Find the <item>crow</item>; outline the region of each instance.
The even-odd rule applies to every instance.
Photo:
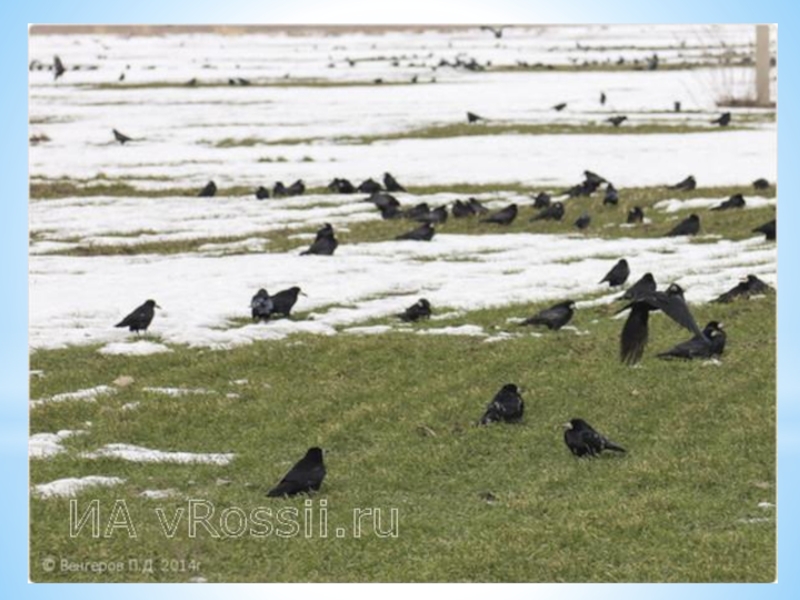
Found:
[[[301,255],[324,255],[329,256],[333,254],[338,245],[338,241],[336,240],[333,228],[328,222],[321,229],[317,231],[315,240],[307,250],[301,253]]]
[[[543,325],[547,327],[551,330],[558,330],[568,323],[574,315],[575,303],[571,300],[566,300],[541,311],[535,315],[523,321],[520,325]]]
[[[635,206],[629,210],[627,217],[627,223],[630,224],[639,223],[643,223],[644,219],[644,213],[642,208],[638,206]]]
[[[427,214],[419,215],[413,219],[417,221],[438,224],[442,224],[446,222],[448,217],[447,206],[441,206],[431,210]]]
[[[463,218],[471,216],[475,214],[469,204],[461,201],[459,198],[454,203],[451,209],[454,218]]]
[[[603,177],[598,174],[593,172],[589,170],[585,170],[583,174],[584,174],[584,180],[593,184],[597,184],[598,186],[603,183],[609,182]]]
[[[199,192],[198,197],[214,197],[217,191],[217,187],[213,180],[208,182],[204,188]]]
[[[56,80],[64,74],[66,70],[59,56],[55,54],[54,59],[54,80]]]
[[[385,206],[379,206],[380,213],[383,220],[387,220],[398,219],[404,217],[404,213],[398,206],[394,205],[389,205]]]
[[[776,240],[776,219],[774,219],[752,230],[752,232],[765,234],[765,239],[771,241]]]
[[[573,418],[562,426],[565,428],[564,437],[565,443],[573,455],[580,457],[589,456],[593,457],[598,455],[605,450],[613,450],[619,452],[626,453],[625,449],[610,440],[595,430],[585,421],[579,418]]]
[[[274,309],[274,304],[267,291],[268,290],[262,288],[251,298],[251,313],[253,321],[262,320],[268,320]]]
[[[114,326],[117,327],[128,327],[130,331],[146,331],[150,324],[154,316],[154,308],[162,308],[153,300],[148,300],[130,313],[121,321]]]
[[[619,127],[628,117],[624,115],[619,115],[621,116],[616,116],[606,119],[606,121],[610,123],[615,127]]]
[[[730,123],[731,119],[731,112],[724,112],[716,119],[710,121],[711,124],[717,124],[720,126],[726,126]]]
[[[666,235],[672,237],[686,235],[695,235],[699,232],[700,226],[700,218],[695,214],[691,214],[690,216],[682,221],[669,231]]]
[[[372,179],[370,178],[362,182],[357,188],[356,188],[358,192],[372,194],[382,191],[381,185]]]
[[[673,189],[685,191],[690,191],[695,189],[697,184],[695,179],[692,175],[688,175],[685,179],[678,183],[667,187],[669,189]]]
[[[601,92],[600,99],[600,104],[603,105],[606,103],[606,94],[603,92]]]
[[[484,414],[478,424],[485,425],[495,422],[505,421],[506,422],[518,422],[522,419],[524,411],[524,402],[520,394],[518,387],[514,384],[505,384],[499,391],[488,405]]]
[[[545,192],[539,192],[534,199],[534,203],[533,207],[536,209],[541,209],[549,207],[551,203],[551,195]]]
[[[640,361],[648,340],[648,320],[650,311],[661,310],[673,320],[700,338],[704,338],[684,299],[683,290],[679,285],[672,283],[666,292],[647,292],[636,295],[630,303],[616,312],[617,314],[630,308],[630,313],[623,327],[620,338],[620,358],[622,362],[632,365]]]
[[[715,321],[710,321],[704,329],[702,336],[696,336],[689,340],[678,344],[671,349],[665,352],[659,353],[656,357],[663,358],[682,358],[686,359],[703,358],[711,358],[715,356],[721,356],[724,350],[726,338],[722,323]]]
[[[494,34],[495,38],[499,39],[502,38],[504,26],[498,27],[497,28],[490,26],[482,26],[479,28],[483,31],[489,31]]]
[[[410,231],[395,237],[395,240],[406,240],[425,241],[429,241],[433,238],[435,231],[434,226],[429,222],[424,222],[422,225]]]
[[[402,214],[407,218],[413,220],[423,217],[429,214],[431,209],[427,203],[423,202],[405,210]]]
[[[733,195],[727,200],[716,206],[711,208],[712,211],[726,210],[730,209],[739,208],[744,208],[745,204],[745,200],[741,192]]]
[[[332,192],[342,194],[351,194],[356,192],[356,189],[350,181],[346,179],[335,178],[326,188]]]
[[[511,224],[515,219],[518,212],[518,208],[516,204],[511,204],[506,207],[498,211],[492,215],[485,218],[481,219],[480,223],[493,223],[506,226]]]
[[[278,181],[274,184],[272,193],[274,197],[284,197],[289,195],[288,190],[282,181]]]
[[[581,230],[586,229],[590,225],[591,219],[590,215],[585,212],[573,223],[575,227]]]
[[[318,491],[326,475],[326,469],[323,462],[323,451],[317,447],[311,447],[301,460],[296,463],[277,485],[267,493],[267,497],[279,497],[292,496],[302,493],[308,493],[313,490]]]
[[[196,86],[198,83],[198,82],[197,78],[193,78],[188,81],[187,81],[185,85],[192,87]]]
[[[289,196],[297,196],[302,195],[305,191],[305,185],[302,180],[298,179],[285,190]]]
[[[112,129],[112,132],[116,140],[117,141],[122,145],[123,145],[127,142],[132,141],[132,138],[129,137],[115,129]]]
[[[722,303],[728,303],[741,297],[748,298],[752,295],[763,294],[773,290],[770,286],[756,276],[757,275],[750,274],[731,289],[717,297],[713,302]]]
[[[582,182],[572,187],[565,192],[570,197],[589,196],[597,190],[601,183],[599,180],[587,179]]]
[[[362,201],[374,203],[373,204],[380,209],[390,208],[400,208],[400,203],[396,198],[390,194],[377,192]]]
[[[555,105],[551,108],[559,112],[566,108],[567,104],[568,103],[563,102]]]
[[[639,296],[648,294],[656,291],[657,285],[652,273],[649,272],[644,275],[627,290],[619,299],[622,300],[633,300]]]
[[[244,86],[249,85],[252,83],[250,81],[244,78],[238,77],[236,80],[239,85],[243,85]]]
[[[769,189],[770,185],[769,181],[763,178],[755,179],[752,184],[755,190],[764,190]]]
[[[390,192],[406,192],[406,189],[401,185],[396,180],[390,173],[386,172],[383,177],[383,181],[385,189]]]
[[[554,220],[561,221],[565,213],[563,202],[555,202],[548,207],[542,210],[536,215],[530,219],[530,221],[545,220]]]
[[[674,107],[673,109],[675,113],[681,112],[681,102],[679,101],[675,101],[674,103]]]
[[[468,123],[474,123],[480,120],[481,120],[485,121],[486,119],[474,113],[468,111],[466,114],[467,114]]]
[[[468,200],[468,206],[470,207],[474,214],[479,215],[483,215],[488,214],[489,210],[485,207],[474,197],[470,197]]]
[[[603,205],[611,204],[616,206],[618,204],[619,198],[617,189],[614,187],[612,183],[608,183],[606,188],[604,197],[603,201]]]
[[[421,319],[426,319],[430,317],[432,313],[431,306],[428,300],[423,298],[418,301],[413,305],[407,308],[404,312],[397,315],[397,317],[406,322],[415,322]]]
[[[270,194],[268,189],[263,186],[259,186],[256,191],[255,194],[256,198],[260,200],[266,199],[270,197]]]
[[[623,258],[618,261],[614,266],[604,277],[599,283],[608,282],[610,287],[614,287],[622,285],[626,282],[630,274],[630,269],[627,260]]]
[[[290,317],[291,310],[296,303],[300,294],[305,295],[302,291],[300,287],[294,286],[292,287],[281,291],[270,297],[273,305],[271,313],[273,315],[279,314],[286,317]]]

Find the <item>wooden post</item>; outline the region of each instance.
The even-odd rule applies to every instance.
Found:
[[[770,105],[770,45],[769,25],[756,25],[756,96],[757,104],[761,106],[766,106]]]

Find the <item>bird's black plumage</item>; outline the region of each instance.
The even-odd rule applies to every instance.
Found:
[[[698,215],[693,214],[688,217],[679,223],[665,235],[669,236],[696,235],[700,229],[700,219]]]
[[[298,196],[304,194],[305,190],[305,185],[303,181],[299,179],[293,183],[287,188],[286,187],[286,192],[288,196]]]
[[[566,108],[567,104],[568,103],[563,102],[557,104],[552,107],[553,109],[559,112]]]
[[[530,219],[530,221],[547,220],[557,220],[559,221],[563,219],[565,212],[564,206],[562,202],[555,202],[543,209],[536,215]]]
[[[466,114],[467,115],[468,123],[474,123],[480,120],[486,120],[486,119],[474,113],[468,111]]]
[[[382,186],[371,178],[365,180],[357,187],[357,191],[362,193],[373,194],[382,191]]]
[[[603,105],[606,103],[606,98],[607,100],[606,94],[603,92],[601,92],[600,97],[600,104]]]
[[[489,216],[481,219],[481,223],[493,223],[501,225],[510,225],[515,219],[518,212],[518,208],[516,204],[511,204]]]
[[[331,182],[327,187],[327,189],[334,193],[345,194],[351,194],[356,192],[356,188],[349,180],[340,178],[334,178]]]
[[[764,294],[773,291],[771,287],[755,275],[751,274],[731,289],[717,297],[713,302],[722,303],[728,303],[740,298],[748,298],[752,295]]]
[[[421,214],[412,219],[421,222],[425,222],[435,224],[442,224],[446,222],[448,217],[447,206],[441,206],[427,212],[426,214]]]
[[[417,220],[418,218],[426,216],[431,211],[430,207],[426,202],[422,202],[410,208],[406,209],[403,213],[406,218],[413,220]]]
[[[397,181],[390,173],[386,172],[383,177],[383,181],[385,189],[390,192],[404,192],[407,190],[402,186]]]
[[[644,295],[656,291],[657,285],[652,273],[648,272],[632,285],[620,298],[622,300],[632,300],[640,295]]]
[[[710,321],[704,329],[702,336],[695,336],[689,340],[678,344],[669,350],[658,354],[658,358],[681,358],[685,359],[704,358],[710,358],[722,355],[726,341],[726,334],[721,323],[714,321]]]
[[[296,463],[274,488],[267,493],[267,497],[277,497],[292,496],[302,493],[308,493],[319,489],[326,475],[326,469],[324,465],[322,449],[312,446],[301,460]]]
[[[400,203],[395,197],[388,193],[376,192],[363,201],[372,203],[380,209],[391,208],[389,207],[400,208]]]
[[[421,319],[426,319],[430,317],[432,313],[431,305],[428,300],[423,298],[418,301],[413,305],[407,308],[404,312],[397,315],[397,317],[406,322],[415,322]]]
[[[568,323],[574,315],[575,305],[574,301],[570,300],[566,300],[541,311],[525,320],[519,325],[543,325],[552,330],[558,330]]]
[[[474,214],[479,215],[483,215],[488,214],[489,210],[479,201],[473,197],[469,197],[467,203],[469,207],[470,207]]]
[[[256,190],[255,195],[258,200],[268,199],[270,197],[270,193],[268,189],[267,188],[263,186],[259,186]]]
[[[419,227],[400,235],[396,236],[396,240],[430,241],[433,237],[435,233],[434,226],[429,222],[424,222]]]
[[[755,190],[765,190],[769,188],[770,184],[768,180],[764,178],[759,178],[754,180],[752,184]]]
[[[581,230],[586,229],[590,225],[591,221],[591,216],[587,213],[583,212],[579,217],[574,223],[575,227]]]
[[[272,194],[275,198],[288,196],[289,194],[288,189],[282,181],[277,181],[274,185],[272,190]]]
[[[612,183],[608,183],[605,192],[603,202],[604,205],[617,205],[619,200],[618,190],[614,187]]]
[[[623,447],[613,442],[598,432],[584,420],[579,418],[573,418],[569,422],[564,424],[565,431],[564,438],[565,443],[573,455],[580,457],[588,456],[593,457],[598,455],[607,450],[613,450],[618,452],[625,453],[626,451]]]
[[[121,321],[114,326],[117,327],[128,327],[130,331],[146,331],[150,324],[154,316],[155,308],[160,308],[154,300],[149,299],[129,314]]]
[[[497,393],[487,407],[484,414],[478,423],[484,425],[499,421],[512,422],[518,422],[522,419],[524,411],[524,402],[520,394],[518,387],[514,384],[505,384]]]
[[[711,124],[716,124],[720,126],[727,126],[731,121],[732,116],[730,112],[723,112],[719,117],[710,121]]]
[[[605,120],[610,123],[615,127],[619,127],[628,117],[624,115],[621,115],[617,116],[611,117],[607,119]]]
[[[270,297],[273,305],[271,313],[273,315],[279,314],[289,318],[292,308],[296,303],[300,294],[302,294],[301,288],[297,286],[292,287],[281,291]]]
[[[451,211],[454,218],[463,218],[472,216],[475,214],[469,204],[457,199],[451,208]]]
[[[552,200],[551,195],[545,192],[540,192],[535,196],[534,201],[533,207],[536,209],[541,209],[546,208],[550,206]]]
[[[627,224],[643,223],[644,219],[644,212],[642,208],[638,206],[634,206],[628,211],[627,218]]]
[[[333,228],[330,224],[326,223],[321,229],[317,231],[315,240],[307,250],[301,253],[301,255],[324,255],[329,256],[333,254],[338,245],[338,241],[336,240]]]
[[[253,320],[268,320],[273,312],[274,305],[266,289],[262,288],[251,298],[251,315]]]
[[[599,185],[603,183],[607,183],[607,179],[594,172],[590,170],[585,170],[583,171],[585,181],[595,184]]]
[[[752,232],[759,233],[764,233],[766,240],[772,241],[776,240],[776,219],[774,219],[752,230]]]
[[[740,208],[744,208],[746,204],[744,197],[741,193],[736,193],[726,200],[720,204],[716,206],[711,208],[710,210],[715,211],[726,210]]]
[[[217,186],[213,180],[207,183],[202,190],[198,193],[198,197],[214,197],[217,191]]]
[[[112,132],[116,140],[123,146],[126,142],[132,141],[132,138],[126,135],[115,129],[112,129]]]
[[[690,191],[695,189],[697,185],[694,176],[690,175],[683,180],[671,186],[666,186],[670,189],[673,189],[685,191]]]
[[[623,258],[618,261],[599,283],[608,282],[610,287],[614,287],[622,285],[626,282],[630,274],[630,269],[627,260]]]
[[[66,68],[64,67],[63,63],[58,55],[54,55],[54,80],[56,80],[60,77],[66,72]]]

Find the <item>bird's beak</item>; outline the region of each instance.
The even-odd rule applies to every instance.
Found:
[[[162,307],[160,305],[156,304],[155,307],[161,309]]]
[[[304,292],[300,291],[299,294],[305,297],[309,297],[307,296],[309,295]]]
[[[719,324],[718,322],[718,329],[722,330],[723,328],[724,330],[724,324],[720,322]]]
[[[566,422],[562,424],[561,427],[566,430],[570,430],[572,429],[572,425],[570,422]]]

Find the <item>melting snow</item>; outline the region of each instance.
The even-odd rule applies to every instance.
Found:
[[[62,430],[54,434],[52,433],[37,433],[30,436],[28,454],[30,458],[48,458],[64,452],[66,450],[61,444],[62,441],[75,435],[86,434],[85,430]]]
[[[106,385],[102,385],[92,388],[84,389],[73,392],[66,392],[49,397],[30,401],[30,408],[38,407],[47,403],[61,402],[71,400],[80,400],[94,402],[98,396],[101,396],[115,393],[116,389]]]
[[[199,453],[164,451],[150,449],[133,445],[118,443],[113,443],[105,446],[93,452],[83,453],[82,457],[91,459],[102,458],[117,458],[131,462],[150,463],[156,463],[163,462],[189,464],[201,463],[205,464],[226,465],[235,457],[233,453]]]
[[[56,480],[52,482],[33,486],[33,492],[43,498],[60,497],[71,497],[76,495],[87,488],[98,486],[107,486],[120,485],[126,481],[122,478],[101,476],[87,476],[80,478],[68,478]]]
[[[172,352],[172,350],[162,344],[142,340],[130,342],[120,342],[108,343],[97,351],[102,354],[113,355],[119,355],[142,356],[167,352]]]

